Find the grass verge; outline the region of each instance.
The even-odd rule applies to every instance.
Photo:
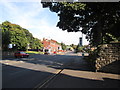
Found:
[[[26,51],[26,53],[31,54],[44,54],[44,52],[40,52],[34,51]]]

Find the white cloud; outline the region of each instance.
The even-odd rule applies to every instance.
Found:
[[[63,31],[58,28],[54,26],[55,27],[50,27],[50,26],[43,24],[45,25],[39,26],[37,27],[35,32],[34,35],[36,37],[42,39],[43,37],[46,38],[57,40],[58,42],[62,42],[66,44],[72,44],[72,43],[77,45],[79,43],[79,39],[82,35],[81,32],[76,32],[78,33],[72,32],[68,33],[67,31]],[[83,34],[84,38],[83,36],[84,39],[83,44],[84,45],[89,43],[85,40],[85,36]]]
[[[9,20],[8,21],[10,20],[10,22],[15,23],[23,27],[24,28],[28,29],[33,35],[35,37],[36,37],[40,39],[44,38],[42,37],[53,39],[59,41],[57,42],[62,42],[66,44],[73,44],[71,43],[78,44],[79,42],[79,38],[81,35],[81,33],[79,32],[75,33],[73,32],[69,33],[65,31],[63,31],[56,27],[56,25],[52,25],[51,27],[51,21],[47,21],[49,20],[47,19],[52,17],[48,17],[50,16],[43,13],[45,13],[45,9],[46,10],[45,8],[44,10],[39,2],[31,3],[24,3],[27,4],[23,6],[23,4],[21,7],[16,5],[16,3],[6,2],[2,2],[2,6],[8,11],[5,11],[9,14],[8,16]],[[88,44],[85,39],[84,40],[83,44]],[[42,13],[42,16],[43,14],[45,15],[44,16],[40,17]],[[7,18],[3,16],[5,20]],[[56,18],[58,17],[53,17]]]
[[[42,0],[1,0],[1,2],[40,2]]]

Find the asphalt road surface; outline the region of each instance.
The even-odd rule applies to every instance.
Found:
[[[2,64],[2,88],[36,88],[41,85],[48,79],[52,76],[56,74],[62,70],[64,68],[74,62],[75,59],[77,59],[79,60],[81,56],[80,56],[77,54],[75,54],[71,52],[67,52],[67,53],[64,54],[66,55],[36,55],[38,54],[32,55],[28,58],[20,58],[6,59],[1,62]]]
[[[79,53],[67,52],[62,55],[37,55],[39,54],[32,55],[31,54],[29,58],[11,58],[0,61],[3,65],[2,69],[3,71],[2,76],[2,88],[26,88],[35,89],[39,90],[39,88],[118,88],[119,86],[120,79],[120,75],[116,74],[109,73],[95,72],[92,71],[83,58],[82,53]],[[83,55],[88,55],[86,54],[85,54]]]

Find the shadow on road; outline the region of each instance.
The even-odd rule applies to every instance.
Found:
[[[46,88],[120,88],[120,85],[119,87],[120,80],[107,78],[103,78],[103,80],[96,80],[84,78],[79,77],[81,76],[77,77],[76,77],[64,74],[60,74],[55,80],[51,81],[51,83],[48,83],[46,86]]]
[[[3,86],[3,90],[7,88],[27,88],[31,89],[35,87],[35,86],[39,84],[40,87],[45,81],[44,78],[48,77],[50,75],[55,75],[52,73],[46,72],[34,70],[25,68],[17,67],[10,65],[5,65],[4,63],[3,70],[3,81],[2,79]],[[104,78],[104,80],[103,81],[99,80],[95,80],[83,78],[79,77],[81,76],[77,77],[73,76],[64,74],[60,74],[60,77],[58,78],[50,85],[50,83],[48,83],[49,85],[48,89],[49,88],[118,88],[119,86],[119,84],[120,80],[112,79],[108,78]],[[16,71],[19,71],[17,74]],[[9,70],[6,69],[8,68]]]
[[[120,75],[120,60],[116,61],[115,61],[107,65],[100,69],[101,72],[109,73],[118,74]]]
[[[9,89],[14,88],[14,89],[17,88],[31,88],[31,89],[35,87],[36,85],[41,84],[39,85],[43,84],[46,79],[48,79],[48,76],[50,76],[54,74],[52,73],[41,71],[34,70],[26,68],[18,67],[10,65],[3,64],[2,71],[2,86],[3,90],[9,88],[7,89],[11,88]]]

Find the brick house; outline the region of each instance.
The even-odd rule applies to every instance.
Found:
[[[50,39],[52,40],[50,40],[43,38],[43,39],[42,43],[44,47],[43,50],[43,52],[46,48],[47,49],[52,53],[55,51],[57,51],[62,50],[61,45],[58,44],[57,41]]]

